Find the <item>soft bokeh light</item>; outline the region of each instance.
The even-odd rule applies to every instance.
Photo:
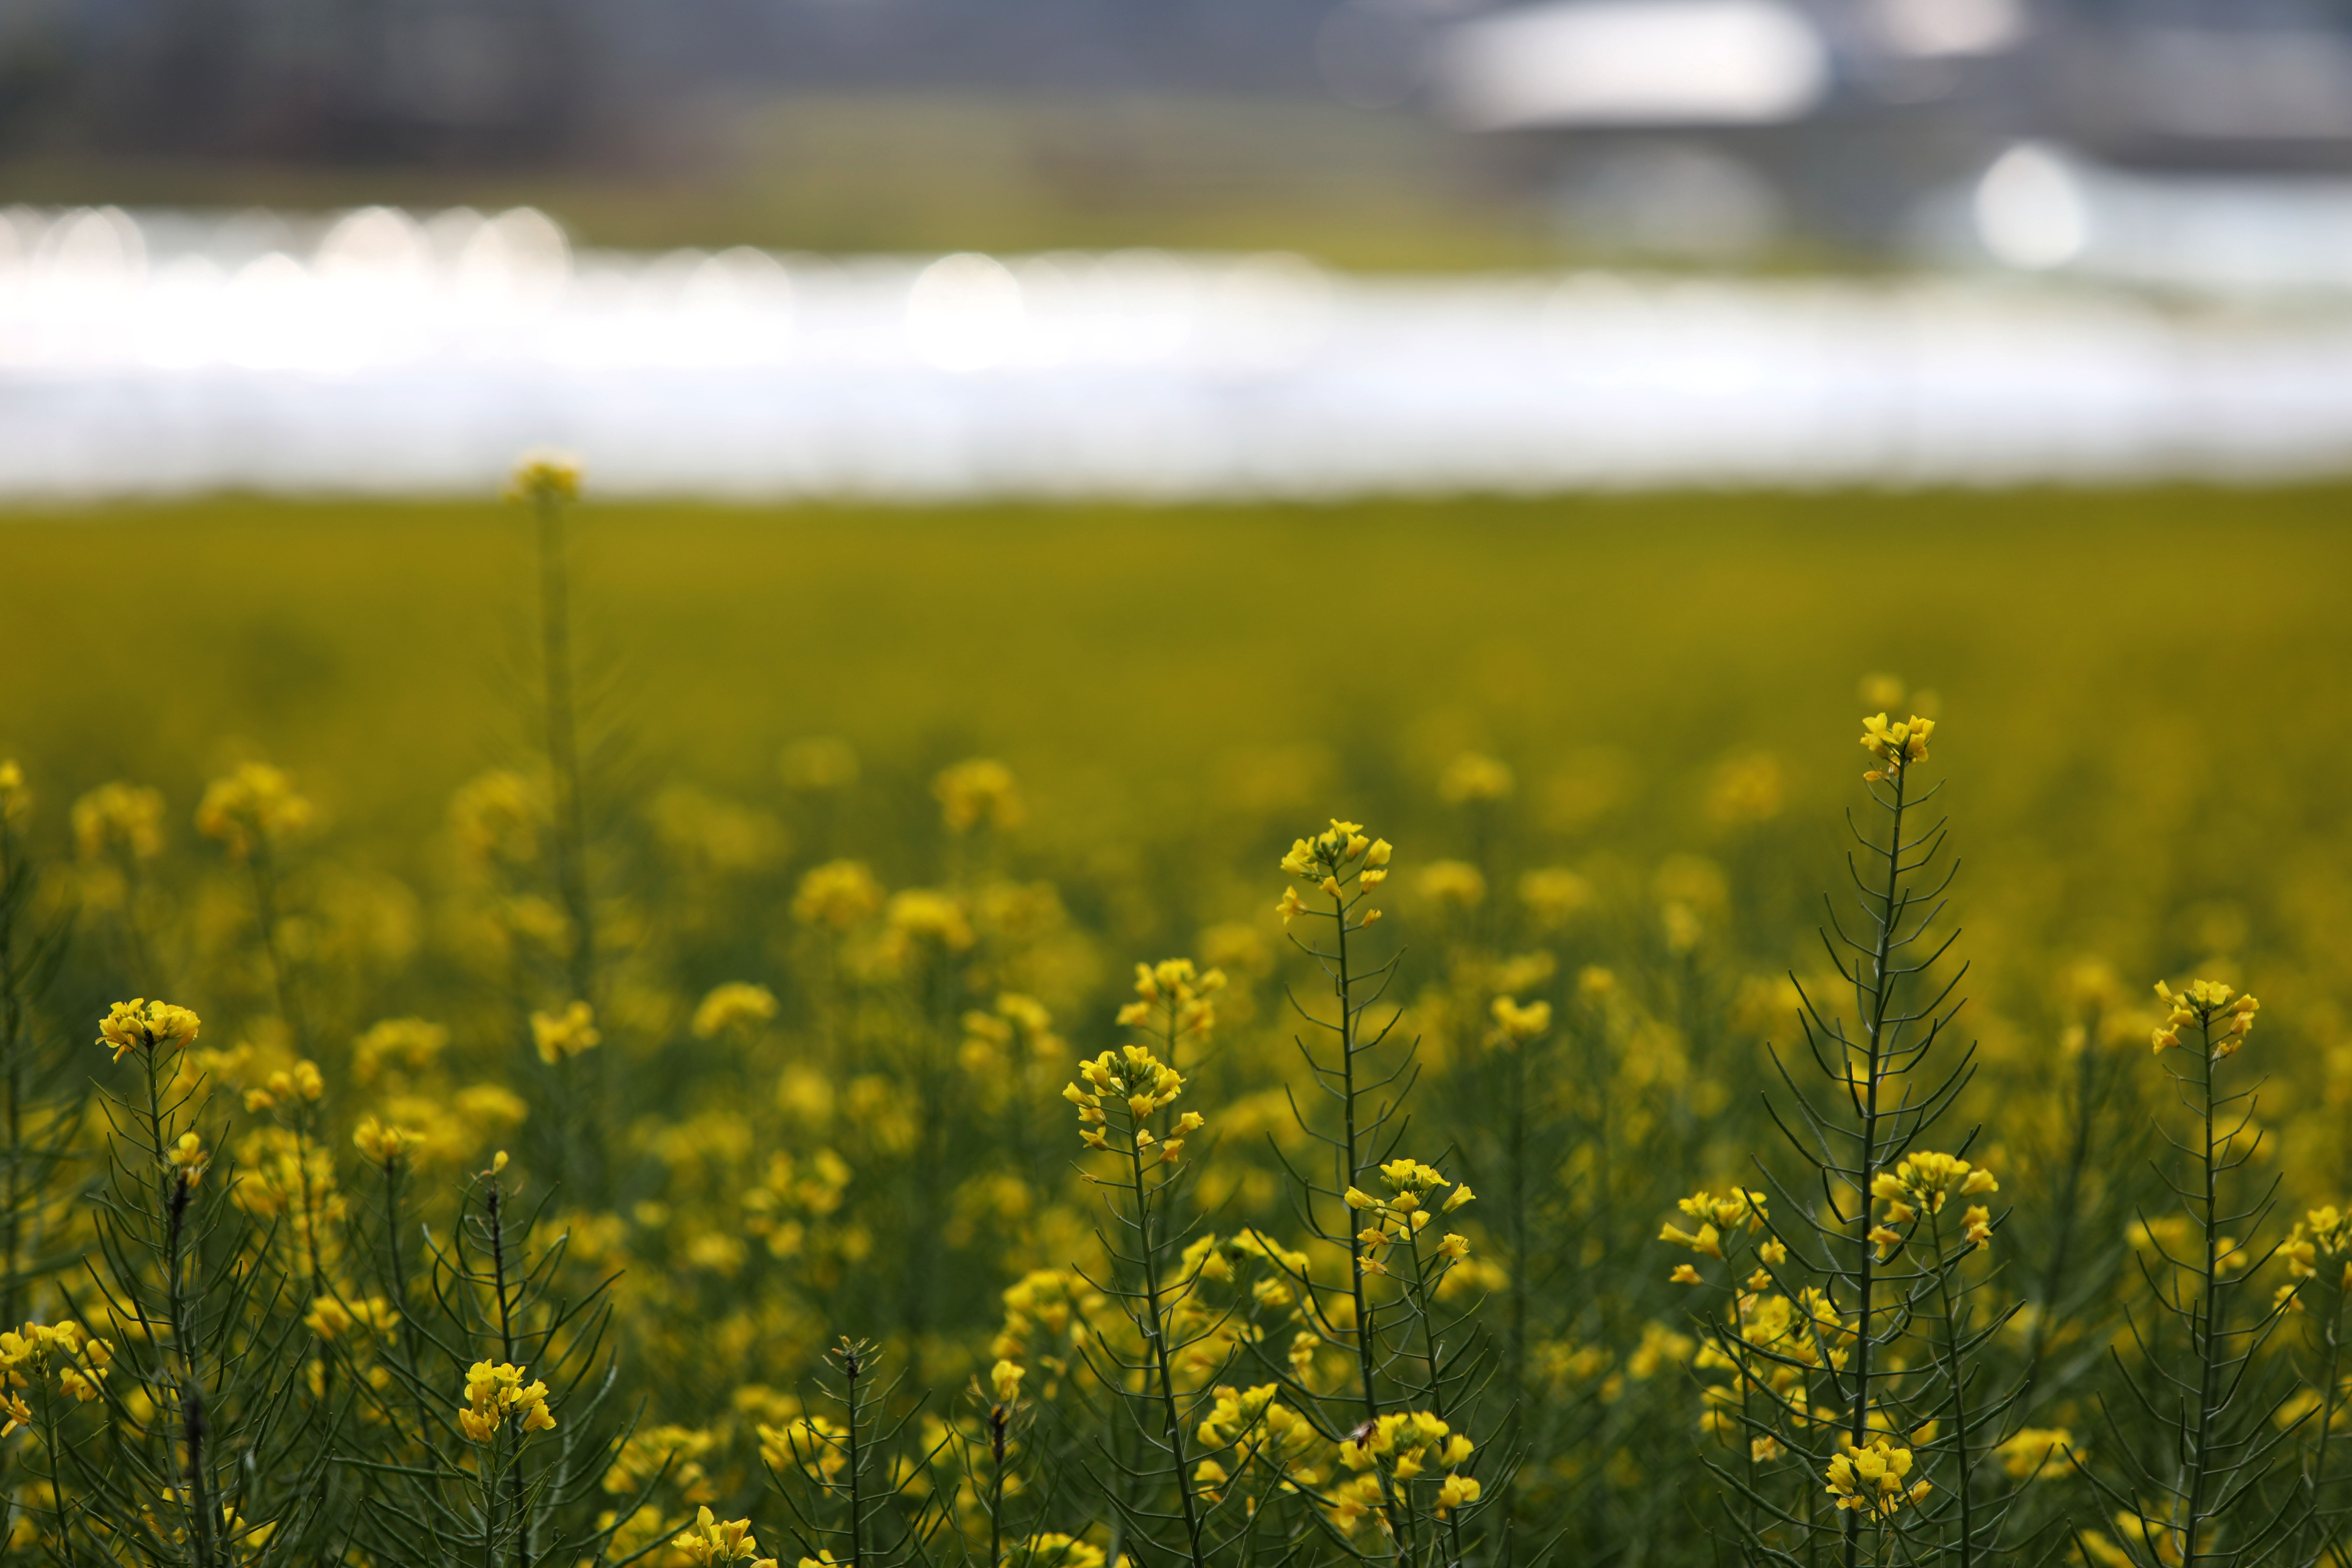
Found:
[[[1981,483],[2177,475],[2254,478],[2333,467],[2352,434],[2352,311],[2306,295],[2227,310],[1983,272],[1879,281],[1685,277],[1623,271],[1391,279],[1331,272],[1295,255],[1216,256],[1151,250],[835,259],[743,247],[646,254],[575,248],[537,211],[413,213],[376,206],[327,220],[12,210],[0,250],[0,399],[17,438],[0,450],[0,494],[98,495],[218,487],[349,491],[481,491],[518,448],[549,439],[593,452],[610,489],[728,495],[1279,495],[1708,484]],[[2021,145],[1979,182],[1971,204],[1979,242],[2015,269],[2094,273],[2114,253],[2113,223],[2160,221],[2053,148]]]

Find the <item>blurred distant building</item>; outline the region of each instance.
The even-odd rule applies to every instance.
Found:
[[[1549,148],[1563,222],[1645,248],[1705,255],[1746,252],[1793,231],[1869,247],[1919,245],[2031,268],[2080,265],[2148,279],[2352,282],[2352,30],[2342,8],[2291,0],[2157,0],[2133,5],[2021,0],[1534,0],[1418,29],[1414,94],[1457,125]],[[1391,0],[1348,0],[1362,15]]]
[[[696,119],[810,90],[937,89],[1005,97],[1139,93],[1328,100],[1431,118],[1462,131],[1505,179],[1538,195],[1578,244],[1701,258],[1885,247],[2136,276],[2352,283],[2352,12],[2314,0],[0,0],[0,159],[31,154],[374,164],[656,164]]]

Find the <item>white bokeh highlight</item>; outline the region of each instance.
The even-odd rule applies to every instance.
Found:
[[[947,499],[992,495],[1217,498],[1680,486],[1998,483],[2187,477],[2257,479],[2341,470],[2352,450],[2352,294],[2209,303],[2095,287],[2071,276],[2099,254],[2113,203],[2100,184],[2072,219],[2046,177],[2074,168],[2042,152],[1978,188],[1988,224],[2040,278],[1985,273],[1861,282],[1612,273],[1391,279],[1337,275],[1293,255],[1207,256],[1147,251],[833,259],[747,249],[641,255],[575,250],[541,214],[368,210],[330,217],[0,211],[0,495],[20,500],[245,489],[300,493],[491,494],[517,450],[553,443],[588,455],[600,493]]]

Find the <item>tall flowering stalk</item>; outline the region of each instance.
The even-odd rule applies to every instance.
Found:
[[[780,1427],[761,1427],[761,1463],[792,1513],[804,1563],[814,1562],[821,1568],[888,1568],[928,1562],[951,1515],[950,1495],[929,1485],[929,1467],[939,1455],[939,1444],[912,1467],[895,1458],[914,1412],[891,1415],[899,1380],[883,1377],[873,1345],[844,1337],[828,1354],[816,1389],[836,1415],[804,1415]]]
[[[2000,1492],[1992,1457],[2015,1394],[1985,1386],[1980,1363],[2008,1314],[1977,1306],[1984,1271],[1971,1264],[1993,1240],[1992,1175],[1966,1158],[1921,1146],[1970,1079],[1973,1047],[1930,1066],[1955,1017],[1961,967],[1939,981],[1930,975],[1954,940],[1936,931],[1951,871],[1937,868],[1945,824],[1919,825],[1919,811],[1937,793],[1916,783],[1935,725],[1923,718],[1891,723],[1883,713],[1864,721],[1877,832],[1853,827],[1862,856],[1848,860],[1860,923],[1832,918],[1823,941],[1853,998],[1851,1019],[1799,988],[1807,1053],[1831,1089],[1809,1096],[1776,1052],[1785,1099],[1773,1111],[1803,1174],[1792,1182],[1767,1170],[1768,1189],[1698,1193],[1679,1205],[1695,1226],[1666,1225],[1661,1237],[1695,1254],[1673,1277],[1706,1290],[1699,1368],[1726,1374],[1707,1389],[1708,1463],[1723,1484],[1734,1532],[1751,1559],[1830,1551],[1848,1567],[1940,1554],[1963,1568],[1995,1555],[2015,1491]]]
[[[618,1532],[649,1504],[650,1485],[632,1491],[625,1478],[608,1488],[628,1429],[606,1416],[615,1381],[604,1289],[567,1299],[557,1289],[567,1243],[532,1248],[533,1215],[519,1210],[503,1152],[469,1184],[466,1209],[446,1242],[426,1237],[425,1282],[414,1290],[395,1273],[399,1313],[383,1296],[313,1316],[313,1326],[347,1343],[352,1328],[366,1328],[383,1348],[349,1384],[362,1411],[349,1463],[372,1477],[365,1512],[351,1526],[353,1542],[376,1561],[471,1568],[552,1568],[602,1557]],[[361,1146],[384,1173],[392,1222],[398,1223],[400,1172],[414,1142],[376,1124]]]
[[[1092,1373],[1106,1387],[1125,1392],[1144,1457],[1139,1463],[1108,1448],[1104,1457],[1139,1484],[1116,1491],[1121,1528],[1142,1555],[1177,1559],[1204,1568],[1213,1554],[1207,1499],[1194,1484],[1195,1433],[1202,1394],[1192,1363],[1205,1361],[1219,1368],[1231,1357],[1217,1315],[1203,1310],[1199,1298],[1208,1249],[1186,1247],[1192,1226],[1181,1203],[1191,1168],[1183,1154],[1188,1139],[1206,1123],[1200,1111],[1173,1111],[1186,1081],[1171,1064],[1187,1045],[1197,1047],[1214,1016],[1210,998],[1225,982],[1215,969],[1198,974],[1188,959],[1139,967],[1138,999],[1122,1009],[1118,1019],[1144,1040],[1079,1062],[1079,1078],[1062,1091],[1076,1110],[1084,1146],[1108,1158],[1086,1177],[1105,1194],[1113,1226],[1103,1241],[1111,1264],[1109,1279],[1091,1282],[1119,1307],[1132,1331],[1132,1352],[1115,1342],[1093,1340],[1086,1352]]]
[[[572,635],[570,567],[565,508],[579,500],[582,476],[579,461],[567,454],[542,452],[527,455],[519,464],[508,487],[509,499],[530,509],[533,519],[539,584],[542,739],[551,795],[552,844],[557,893],[570,925],[566,968],[572,997],[596,1000],[596,940],[586,864],[587,822],[575,697],[575,659]]]
[[[2125,1398],[2120,1408],[2103,1394],[2107,1462],[2085,1469],[2094,1489],[2113,1511],[2116,1540],[2085,1530],[2077,1537],[2088,1553],[2152,1568],[2226,1568],[2266,1559],[2313,1510],[2314,1490],[2278,1483],[2299,1424],[2287,1370],[2265,1352],[2286,1318],[2291,1295],[2245,1308],[2252,1276],[2268,1256],[2254,1240],[2276,1201],[2275,1178],[2249,1193],[2240,1173],[2256,1158],[2263,1138],[2253,1125],[2255,1089],[2232,1088],[2225,1076],[2253,1025],[2259,1001],[2218,981],[2198,980],[2178,992],[2158,981],[2156,994],[2168,1009],[2151,1043],[2189,1119],[2189,1136],[2165,1129],[2179,1164],[2160,1173],[2180,1205],[2183,1226],[2139,1216],[2148,1245],[2139,1265],[2153,1310],[2126,1314],[2131,1360],[2116,1351]]]
[[[315,818],[314,807],[282,770],[264,763],[247,763],[208,785],[195,817],[200,832],[219,843],[229,858],[246,868],[272,998],[299,1055],[310,1049],[309,1021],[285,940],[281,857],[289,842],[310,828]]]
[[[193,1011],[155,1000],[117,1004],[101,1022],[99,1044],[133,1065],[139,1082],[131,1096],[108,1095],[110,1179],[100,1198],[85,1318],[110,1324],[116,1341],[110,1366],[89,1369],[90,1400],[102,1398],[110,1429],[102,1459],[92,1444],[51,1432],[50,1463],[74,1479],[87,1518],[133,1561],[214,1568],[244,1562],[268,1542],[282,1553],[315,1547],[331,1462],[325,1413],[298,1397],[308,1333],[298,1317],[275,1310],[293,1282],[270,1265],[270,1250],[229,1203],[234,1178],[211,1177],[214,1154],[195,1123],[203,1081],[187,1057],[201,1026]],[[60,1537],[70,1533],[70,1520],[55,1521]]]
[[[1370,1172],[1394,1154],[1402,1086],[1409,1083],[1410,1061],[1393,1063],[1380,1077],[1372,1058],[1396,1026],[1398,1014],[1376,1024],[1370,1016],[1395,973],[1396,958],[1369,962],[1362,936],[1382,915],[1370,901],[1387,877],[1393,849],[1387,840],[1368,838],[1359,824],[1334,819],[1325,832],[1295,841],[1280,866],[1296,879],[1277,906],[1286,927],[1298,920],[1328,923],[1328,935],[1290,940],[1317,964],[1330,987],[1331,1016],[1319,1016],[1293,998],[1294,1009],[1327,1047],[1328,1055],[1299,1040],[1301,1055],[1339,1120],[1335,1133],[1301,1116],[1301,1126],[1329,1151],[1333,1171],[1328,1185],[1291,1171],[1305,1197],[1305,1217],[1313,1235],[1348,1249],[1348,1320],[1343,1327],[1320,1311],[1317,1326],[1331,1342],[1351,1343],[1362,1421],[1376,1422],[1384,1409],[1378,1349],[1380,1300],[1368,1287],[1368,1243],[1352,1223],[1346,1194],[1373,1183]],[[1329,1204],[1339,1205],[1338,1229],[1325,1216]]]
[[[1236,1254],[1255,1261],[1251,1328],[1243,1343],[1274,1381],[1253,1392],[1261,1409],[1297,1418],[1337,1445],[1332,1479],[1318,1489],[1319,1472],[1294,1474],[1289,1486],[1318,1505],[1308,1519],[1349,1558],[1434,1565],[1459,1563],[1477,1542],[1465,1530],[1487,1488],[1466,1469],[1475,1445],[1465,1429],[1493,1356],[1470,1311],[1443,1303],[1447,1276],[1470,1252],[1467,1239],[1444,1228],[1433,1239],[1426,1228],[1475,1196],[1433,1167],[1396,1152],[1404,1130],[1403,1101],[1416,1074],[1412,1051],[1382,1053],[1399,1016],[1373,1019],[1397,961],[1367,959],[1363,933],[1382,917],[1370,901],[1389,875],[1392,846],[1336,818],[1324,832],[1295,841],[1280,867],[1296,879],[1276,907],[1286,921],[1328,921],[1293,943],[1313,960],[1331,989],[1328,1013],[1291,1001],[1322,1046],[1297,1043],[1330,1119],[1313,1117],[1291,1101],[1301,1133],[1328,1152],[1331,1174],[1320,1180],[1284,1157],[1297,1214],[1314,1240],[1346,1255],[1347,1280],[1335,1288],[1315,1279],[1309,1257],[1253,1231],[1236,1239]],[[1320,1365],[1327,1349],[1346,1357],[1346,1373]]]

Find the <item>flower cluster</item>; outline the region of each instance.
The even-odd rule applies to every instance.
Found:
[[[1349,1532],[1382,1506],[1383,1482],[1400,1485],[1444,1469],[1433,1510],[1440,1519],[1481,1497],[1481,1482],[1457,1471],[1472,1456],[1474,1446],[1467,1435],[1453,1432],[1447,1422],[1429,1412],[1399,1412],[1384,1415],[1358,1427],[1340,1446],[1339,1459],[1358,1477],[1332,1489],[1330,1508],[1332,1521]]]
[[[399,1324],[402,1315],[381,1295],[352,1300],[324,1294],[314,1300],[303,1321],[320,1339],[333,1340],[348,1336],[355,1331],[363,1335],[382,1335]]]
[[[1927,759],[1928,742],[1936,727],[1935,721],[1916,716],[1890,724],[1885,711],[1865,718],[1860,744],[1878,760],[1879,765],[1865,772],[1864,780],[1873,783],[1899,778],[1907,763]]]
[[[263,1084],[247,1089],[244,1098],[246,1108],[250,1113],[268,1110],[278,1106],[317,1102],[323,1098],[325,1090],[324,1079],[315,1063],[306,1059],[297,1062],[292,1068],[275,1070],[268,1074]]]
[[[1226,1385],[1214,1388],[1212,1412],[1199,1426],[1195,1436],[1204,1451],[1213,1454],[1234,1449],[1225,1461],[1205,1458],[1195,1466],[1194,1479],[1204,1496],[1213,1502],[1235,1473],[1256,1468],[1269,1472],[1284,1489],[1311,1489],[1320,1484],[1324,1472],[1316,1457],[1328,1454],[1328,1447],[1307,1416],[1279,1402],[1277,1385],[1270,1384],[1241,1390]]]
[[[383,1122],[373,1114],[362,1118],[353,1131],[353,1145],[375,1165],[383,1167],[394,1166],[405,1161],[427,1141],[425,1133]]]
[[[842,858],[816,866],[803,876],[793,902],[793,918],[804,925],[829,927],[837,931],[846,931],[881,909],[886,894],[871,870],[862,862]]]
[[[2062,1458],[2079,1458],[2071,1430],[2063,1427],[2050,1428],[2022,1427],[1995,1447],[2008,1477],[2021,1481],[2048,1474],[2051,1467]]]
[[[1924,1479],[1904,1485],[1915,1464],[1911,1449],[1895,1447],[1889,1437],[1877,1436],[1865,1447],[1856,1447],[1850,1441],[1828,1462],[1826,1492],[1834,1498],[1837,1509],[1868,1512],[1881,1519],[1891,1518],[1906,1502],[1916,1507],[1932,1489]]]
[[[137,861],[152,860],[163,850],[162,822],[165,805],[160,791],[113,781],[98,786],[74,801],[70,819],[78,855],[83,861],[97,861],[117,853]]]
[[[603,1037],[595,1026],[593,1010],[586,1001],[574,1000],[560,1014],[534,1011],[530,1019],[534,1043],[541,1061],[553,1066],[572,1059],[600,1045]]]
[[[1892,1171],[1882,1171],[1872,1180],[1872,1196],[1886,1205],[1868,1237],[1876,1247],[1882,1262],[1904,1245],[1906,1234],[1896,1226],[1915,1226],[1922,1216],[1941,1214],[1950,1194],[1976,1195],[1999,1191],[1999,1183],[1988,1169],[1972,1166],[1969,1161],[1946,1153],[1923,1152],[1906,1155]],[[1989,1244],[1991,1230],[1989,1207],[1971,1204],[1962,1215],[1963,1242],[1971,1245]]]
[[[1724,1240],[1737,1228],[1761,1232],[1769,1221],[1765,1192],[1731,1187],[1720,1195],[1703,1190],[1676,1202],[1683,1214],[1700,1222],[1696,1232],[1686,1232],[1671,1222],[1664,1224],[1657,1239],[1686,1247],[1696,1253],[1719,1259],[1725,1258]],[[1672,1276],[1675,1282],[1696,1283],[1699,1277],[1688,1264],[1678,1266]],[[1766,1242],[1767,1262],[1776,1262],[1780,1250],[1778,1242]]]
[[[2154,1053],[2181,1047],[2180,1029],[2192,1025],[2199,1026],[2210,1051],[2210,1060],[2218,1061],[2238,1051],[2261,1005],[2252,994],[2235,994],[2228,984],[2216,981],[2198,980],[2176,994],[2161,980],[2155,986],[2157,996],[2171,1009],[2151,1036]]]
[[[1509,995],[1498,995],[1493,999],[1490,1011],[1496,1025],[1496,1037],[1499,1042],[1515,1046],[1539,1038],[1550,1029],[1552,1019],[1551,1003],[1539,1000],[1523,1005]]]
[[[2307,1211],[2305,1218],[2296,1222],[2278,1252],[2289,1269],[2292,1282],[2278,1289],[2277,1305],[2291,1310],[2305,1310],[2301,1297],[2305,1283],[2318,1277],[2322,1261],[2342,1258],[2339,1289],[2352,1293],[2352,1215],[2329,1205]]]
[[[1326,917],[1345,921],[1345,916],[1386,879],[1393,847],[1386,840],[1366,838],[1360,825],[1333,818],[1329,828],[1311,838],[1298,838],[1280,862],[1281,868],[1334,900],[1338,907]],[[1296,886],[1286,889],[1277,909],[1286,925],[1295,915],[1324,912],[1309,910]],[[1381,917],[1378,910],[1365,910],[1353,930],[1374,923]]]
[[[1388,1274],[1381,1254],[1398,1242],[1415,1238],[1428,1224],[1433,1212],[1451,1213],[1476,1197],[1467,1184],[1452,1184],[1438,1170],[1408,1158],[1398,1158],[1378,1168],[1391,1193],[1387,1198],[1376,1197],[1350,1185],[1343,1195],[1349,1208],[1361,1212],[1370,1223],[1357,1236],[1363,1247],[1361,1268],[1366,1274]],[[1458,1234],[1447,1233],[1433,1251],[1447,1266],[1468,1258],[1469,1242]],[[1433,1211],[1431,1205],[1437,1189],[1452,1185],[1453,1189]]]
[[[195,816],[199,832],[221,843],[232,858],[246,860],[257,847],[265,847],[302,832],[310,826],[316,815],[311,803],[296,791],[289,776],[280,769],[260,763],[247,763],[208,786]]]
[[[554,1429],[556,1423],[546,1404],[548,1390],[543,1381],[523,1384],[524,1369],[509,1363],[485,1362],[475,1363],[468,1370],[464,1389],[466,1407],[459,1412],[460,1426],[468,1440],[478,1444],[490,1444],[505,1423],[513,1418],[520,1435]]]
[[[211,1162],[210,1154],[204,1147],[199,1134],[194,1131],[184,1132],[167,1152],[167,1162],[176,1178],[191,1188],[199,1184]]]
[[[1192,960],[1173,957],[1155,965],[1138,963],[1134,990],[1138,999],[1121,1006],[1116,1020],[1122,1026],[1150,1027],[1154,1036],[1173,1044],[1190,1035],[1203,1035],[1216,1023],[1213,996],[1228,984],[1223,971],[1213,968],[1197,973]]]
[[[1022,801],[1012,772],[1001,762],[986,759],[972,759],[952,765],[936,776],[932,791],[941,805],[943,825],[959,835],[982,826],[1003,831],[1019,826],[1023,816]]]
[[[1139,1153],[1160,1142],[1145,1123],[1150,1117],[1171,1104],[1183,1092],[1183,1078],[1144,1047],[1130,1045],[1117,1052],[1108,1051],[1094,1058],[1081,1060],[1078,1070],[1087,1088],[1073,1082],[1066,1086],[1062,1096],[1077,1107],[1081,1140],[1089,1148],[1125,1152],[1108,1141],[1109,1123],[1104,1106],[1105,1094],[1125,1107],[1131,1150]],[[1160,1160],[1171,1163],[1181,1157],[1184,1136],[1205,1123],[1200,1113],[1188,1111],[1179,1116],[1160,1150]]]
[[[780,1426],[760,1425],[756,1429],[763,1462],[773,1471],[797,1468],[822,1484],[832,1484],[848,1463],[847,1430],[824,1416],[799,1416]]]
[[[742,983],[727,983],[713,988],[697,1007],[691,1025],[695,1037],[709,1040],[738,1026],[754,1027],[773,1020],[779,1011],[775,994],[766,986]]]
[[[112,1060],[119,1063],[124,1054],[133,1049],[158,1050],[184,1049],[197,1038],[202,1020],[191,1010],[163,1002],[139,999],[127,1003],[115,1003],[100,1023],[98,1045],[113,1050]]]
[[[753,1568],[775,1568],[775,1559],[758,1557],[758,1542],[752,1533],[749,1519],[723,1522],[717,1520],[709,1505],[700,1506],[696,1522],[670,1542],[673,1548],[698,1568],[750,1562]]]
[[[579,456],[553,448],[538,448],[525,453],[517,462],[505,492],[507,499],[516,502],[541,503],[576,501],[580,497],[583,466]]]
[[[0,1397],[0,1411],[7,1419],[0,1427],[0,1438],[32,1422],[33,1415],[21,1394],[44,1370],[54,1365],[58,1390],[84,1405],[97,1399],[113,1353],[110,1342],[88,1334],[78,1321],[67,1321],[53,1324],[26,1322],[20,1331],[0,1331],[0,1384],[6,1391]]]

